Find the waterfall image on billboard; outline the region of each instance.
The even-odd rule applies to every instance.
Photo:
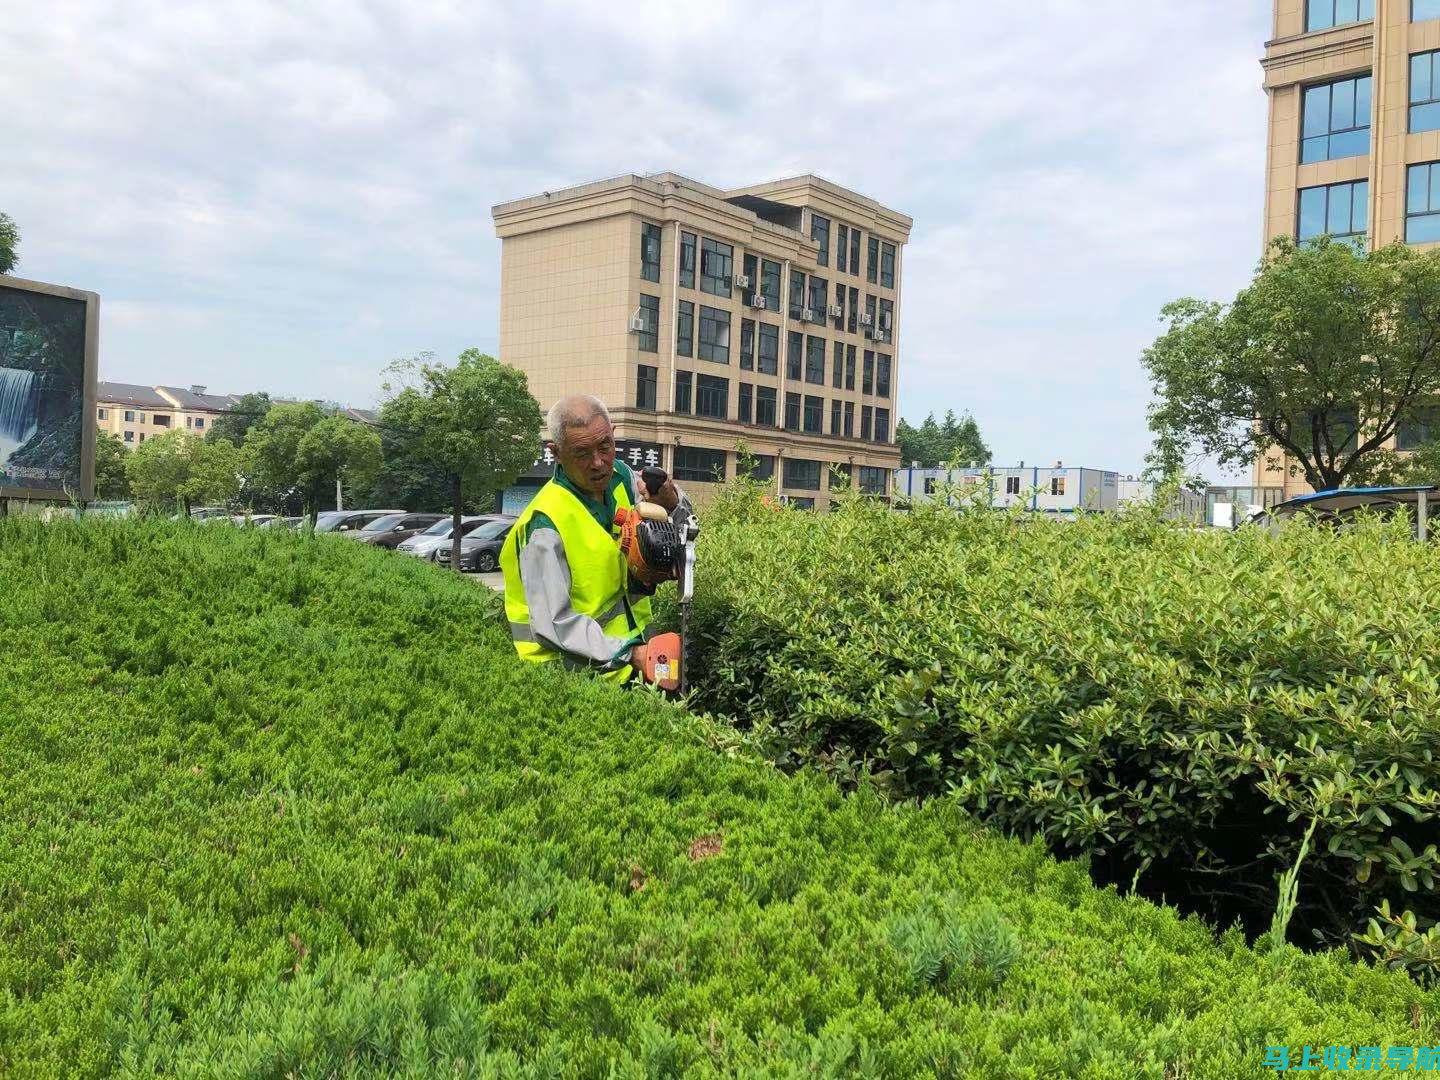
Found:
[[[84,412],[85,305],[77,300],[8,288],[0,278],[0,487],[79,490]]]

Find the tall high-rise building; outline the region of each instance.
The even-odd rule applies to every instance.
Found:
[[[1372,250],[1400,240],[1417,246],[1440,242],[1440,0],[1275,0],[1273,37],[1262,61],[1269,102],[1269,136],[1264,240],[1285,234],[1301,241],[1325,234],[1348,238]],[[1302,477],[1291,477],[1285,468],[1269,468],[1263,460],[1255,465],[1256,486],[1283,486],[1285,498],[1311,491]],[[1395,446],[1404,451],[1440,434],[1440,410],[1400,429]]]
[[[736,475],[739,442],[755,457],[755,475],[792,503],[820,508],[828,504],[832,468],[839,468],[859,490],[886,496],[900,457],[895,442],[901,273],[911,218],[811,174],[725,192],[669,172],[647,177],[628,175],[508,202],[492,209],[502,248],[499,358],[523,371],[543,408],[567,393],[594,393],[610,406],[621,454],[634,464],[657,463],[703,498],[711,481]]]

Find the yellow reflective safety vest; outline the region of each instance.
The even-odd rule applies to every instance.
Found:
[[[532,662],[567,661],[567,656],[537,638],[530,627],[530,614],[520,574],[520,554],[525,545],[530,521],[539,512],[547,516],[560,534],[571,577],[570,598],[572,610],[597,620],[607,636],[623,638],[642,634],[651,620],[652,608],[650,598],[627,599],[628,572],[625,558],[618,545],[619,531],[612,524],[603,528],[575,492],[553,479],[547,482],[513,524],[499,559],[504,576],[505,611],[516,650],[521,657]],[[610,489],[618,509],[633,506],[622,474],[617,470]],[[602,675],[606,680],[624,683],[634,671],[628,664]]]

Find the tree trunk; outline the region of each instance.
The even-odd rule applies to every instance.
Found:
[[[188,497],[182,497],[182,508],[185,520],[189,520],[191,512],[191,507],[189,498]]]
[[[462,478],[458,472],[452,475],[452,523],[451,546],[451,561],[452,569],[457,573],[461,571],[460,559],[462,502]]]

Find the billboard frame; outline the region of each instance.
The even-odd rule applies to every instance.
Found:
[[[95,446],[97,431],[96,409],[98,374],[99,295],[94,292],[0,274],[0,288],[11,288],[20,291],[78,301],[85,304],[85,339],[83,361],[81,465],[80,490],[76,492],[59,489],[8,486],[0,481],[0,514],[6,509],[5,503],[10,500],[43,502],[86,503],[94,499]]]

